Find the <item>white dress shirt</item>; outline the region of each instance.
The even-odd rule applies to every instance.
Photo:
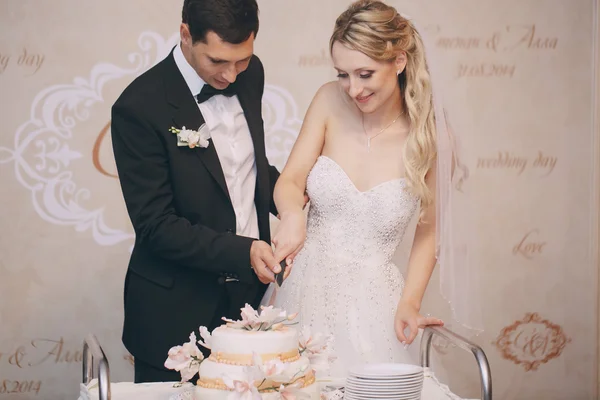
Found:
[[[211,134],[210,145],[214,145],[223,171],[228,191],[236,216],[236,234],[259,239],[259,234],[257,214],[255,203],[256,167],[254,149],[250,131],[241,106],[236,95],[229,97],[221,95],[215,95],[208,100],[198,105]],[[205,83],[186,60],[178,44],[174,51],[174,59],[191,92],[194,97],[199,94]]]

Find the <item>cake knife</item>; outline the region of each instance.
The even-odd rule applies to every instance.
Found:
[[[281,270],[280,273],[275,274],[275,281],[278,287],[282,287],[281,286],[283,283],[284,276],[286,268],[287,268],[286,259],[283,259],[280,263]]]

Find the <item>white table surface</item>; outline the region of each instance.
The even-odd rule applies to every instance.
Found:
[[[111,400],[195,400],[191,394],[193,391],[193,384],[187,383],[181,387],[174,387],[174,382],[149,383],[145,384],[135,384],[131,382],[120,382],[118,383],[111,383]],[[447,386],[439,382],[430,370],[425,369],[425,377],[421,400],[465,400],[452,393]],[[98,393],[97,380],[94,379],[86,386],[82,384],[80,388],[80,396],[78,400],[98,400]]]

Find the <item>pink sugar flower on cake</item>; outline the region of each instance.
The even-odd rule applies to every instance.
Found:
[[[253,309],[249,304],[246,304],[244,308],[241,309],[241,314],[242,320],[251,326],[255,326],[260,323],[260,319],[257,310]]]
[[[244,308],[241,309],[241,320],[236,321],[223,317],[222,320],[226,322],[229,327],[235,329],[255,330],[260,325],[258,312],[252,308],[249,304],[246,304]]]
[[[330,356],[331,344],[333,340],[333,335],[325,335],[321,333],[312,333],[310,327],[304,326],[299,336],[299,348],[300,354],[305,354],[309,359],[311,366],[314,370],[324,370],[329,368],[329,365],[333,358]]]
[[[241,320],[236,321],[222,317],[222,320],[226,322],[228,327],[235,329],[239,329],[259,331],[278,330],[282,329],[286,326],[286,322],[291,321],[296,318],[297,313],[288,316],[286,311],[270,306],[261,308],[260,314],[249,305],[247,303],[244,308],[241,309]]]
[[[244,369],[242,378],[234,379],[227,375],[221,376],[224,383],[231,391],[227,399],[230,400],[262,400],[262,396],[260,394],[256,383],[264,381],[264,376],[258,368],[248,367]]]
[[[260,369],[260,374],[272,381],[277,382],[287,382],[290,378],[290,376],[284,372],[286,372],[286,365],[278,358],[263,362],[259,354],[253,352],[253,367]]]
[[[325,352],[329,348],[333,338],[331,335],[324,335],[321,333],[312,333],[309,326],[304,326],[301,331],[299,337],[299,347],[302,352],[312,353],[313,354]]]
[[[168,357],[165,361],[164,365],[166,368],[180,372],[181,376],[181,382],[186,382],[193,378],[194,375],[199,372],[200,365],[204,357],[202,353],[196,345],[196,337],[194,332],[192,332],[189,337],[190,340],[182,345],[172,347],[168,353]]]
[[[198,344],[208,349],[211,349],[212,336],[208,329],[204,326],[200,326],[199,330],[200,334],[200,335],[203,340],[198,340]]]
[[[264,307],[263,305],[260,315],[259,320],[265,328],[265,330],[280,330],[286,327],[286,322],[294,320],[297,317],[298,313],[287,315],[286,311],[272,306]]]
[[[298,381],[294,383],[286,386],[285,385],[281,385],[278,391],[280,400],[297,400],[310,399],[310,395],[301,391],[302,386],[303,382],[302,381]]]
[[[230,400],[262,400],[262,396],[261,396],[253,382],[241,381],[237,380],[226,381],[226,385],[232,390],[227,399]]]
[[[259,318],[259,322],[264,323],[270,324],[277,320],[283,319],[287,319],[287,315],[285,311],[275,308],[272,305],[267,307],[262,307]]]

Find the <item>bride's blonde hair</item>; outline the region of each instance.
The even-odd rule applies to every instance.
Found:
[[[398,77],[403,103],[410,121],[410,131],[403,151],[406,179],[412,192],[421,199],[421,214],[433,201],[434,196],[427,186],[425,179],[428,172],[434,165],[436,158],[436,132],[431,83],[425,55],[425,50],[421,37],[410,21],[401,16],[395,8],[377,0],[358,0],[351,4],[347,10],[340,15],[336,21],[334,31],[330,40],[330,53],[335,42],[339,42],[350,48],[361,52],[377,61],[393,62],[401,51],[406,52],[407,62],[405,69]]]

